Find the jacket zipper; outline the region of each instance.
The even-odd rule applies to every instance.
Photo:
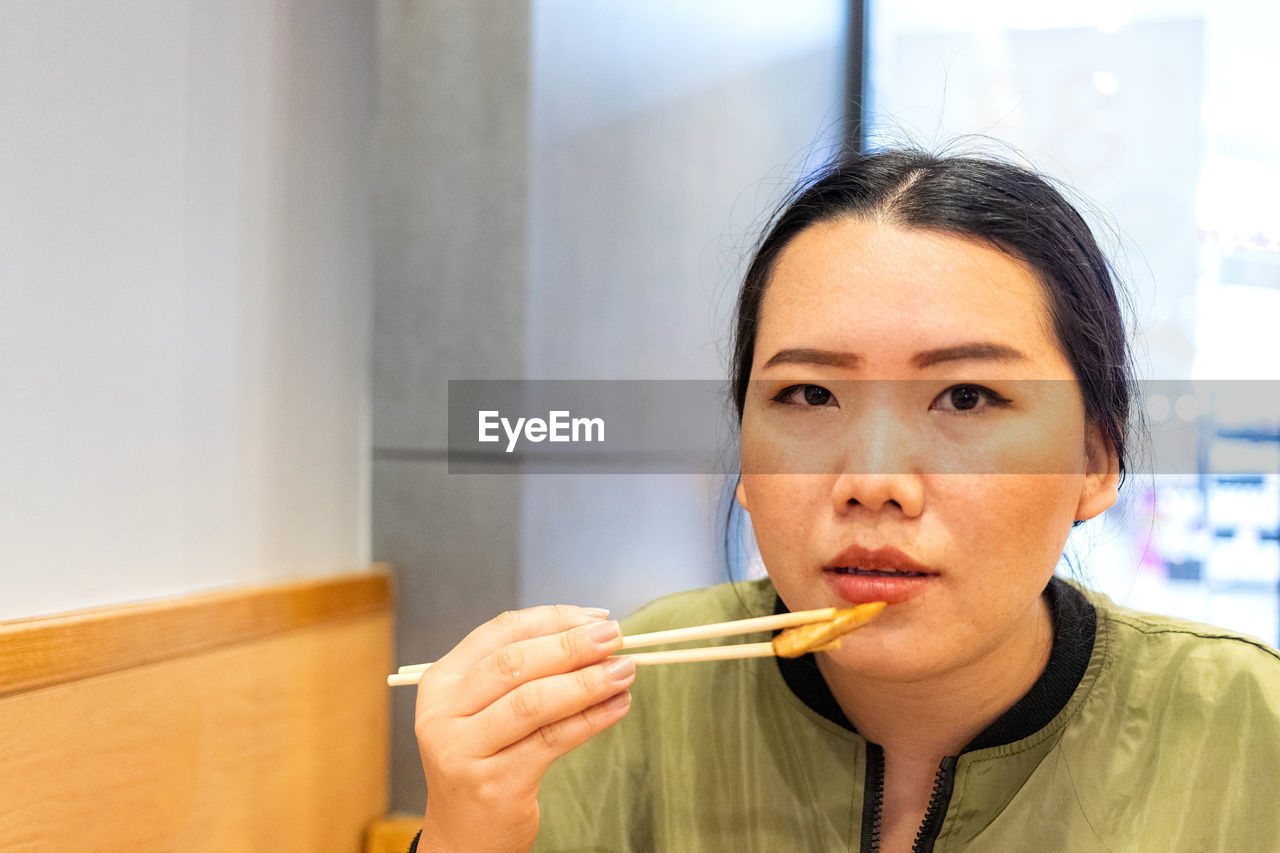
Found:
[[[941,829],[953,791],[955,774],[958,758],[954,756],[945,756],[941,761],[939,770],[935,777],[934,786],[929,805],[923,822],[917,834],[913,847],[913,853],[932,853],[935,841]]]
[[[866,766],[860,847],[861,853],[878,853],[880,847],[884,786],[884,750],[875,743],[866,742]],[[938,772],[935,776],[933,792],[924,819],[913,844],[913,853],[932,853],[934,843],[941,829],[952,795],[958,758],[954,756],[946,756],[941,760]]]
[[[866,768],[862,817],[860,849],[862,853],[878,853],[880,846],[880,835],[882,815],[884,775],[884,756],[882,748],[877,744],[866,742]]]

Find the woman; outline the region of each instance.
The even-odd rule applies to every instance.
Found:
[[[749,514],[769,580],[683,593],[650,605],[626,623],[628,632],[876,600],[890,602],[883,614],[833,650],[793,661],[750,660],[652,667],[637,678],[632,663],[606,657],[619,646],[619,626],[597,610],[562,607],[508,613],[474,631],[422,679],[416,725],[430,795],[420,850],[795,850],[1275,850],[1280,828],[1273,806],[1280,764],[1280,658],[1262,644],[1202,626],[1133,613],[1052,576],[1070,528],[1112,505],[1124,469],[1131,387],[1123,326],[1108,266],[1077,212],[1046,181],[1018,167],[979,159],[891,151],[838,163],[792,197],[763,238],[739,298],[733,385],[742,434],[738,501]]]

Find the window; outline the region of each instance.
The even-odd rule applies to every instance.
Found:
[[[1082,573],[1095,587],[1132,606],[1213,622],[1277,642],[1280,637],[1280,398],[1275,381],[1280,378],[1280,216],[1280,117],[1265,84],[1280,78],[1272,36],[1280,27],[1280,6],[1260,0],[1097,0],[1072,4],[1030,4],[1000,0],[959,4],[938,0],[867,0],[865,133],[871,145],[909,141],[931,148],[963,134],[984,134],[983,147],[1011,145],[1041,170],[1058,177],[1096,203],[1094,225],[1132,291],[1140,371],[1148,383],[1144,401],[1158,447],[1168,449],[1171,436],[1188,443],[1183,452],[1132,477],[1121,505],[1074,547]]]

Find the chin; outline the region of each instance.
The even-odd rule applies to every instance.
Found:
[[[906,631],[893,630],[890,626],[878,626],[873,622],[855,632],[864,634],[855,638],[851,634],[845,637],[840,649],[822,653],[828,662],[841,670],[861,677],[883,681],[908,683],[924,680],[937,675],[947,667],[920,646],[918,640]]]

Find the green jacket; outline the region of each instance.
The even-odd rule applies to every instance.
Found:
[[[1044,675],[1024,700],[939,769],[935,802],[916,849],[938,851],[1280,851],[1280,654],[1261,643],[1217,628],[1130,611],[1055,578],[1047,591],[1055,619],[1055,645]],[[625,720],[556,763],[541,785],[539,851],[669,851],[676,853],[875,850],[881,751],[850,728],[809,660],[780,665],[775,658],[643,667],[633,687],[633,705]],[[775,591],[766,580],[681,593],[649,605],[623,624],[628,633],[766,614],[778,607]]]

